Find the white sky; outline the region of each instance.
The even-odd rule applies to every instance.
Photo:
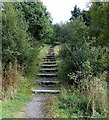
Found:
[[[86,9],[87,7],[86,8],[88,1],[89,0],[40,0],[43,2],[44,6],[46,6],[48,11],[50,12],[53,19],[53,23],[58,23],[62,21],[63,22],[68,21],[71,16],[71,12],[69,11],[73,10],[74,6],[76,5],[81,9]]]

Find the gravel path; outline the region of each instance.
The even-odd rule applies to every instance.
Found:
[[[43,105],[45,101],[46,102],[47,101],[49,97],[47,95],[41,94],[39,95],[38,95],[34,97],[33,98],[31,102],[29,102],[24,112],[24,118],[45,118],[46,117],[46,113],[44,113],[45,111],[45,109]]]
[[[47,112],[46,108],[45,103],[47,103],[47,101],[49,101],[51,99],[52,95],[44,94],[38,94],[32,98],[31,102],[28,103],[27,106],[23,112],[23,118],[46,118],[47,117],[47,113],[46,110]],[[48,89],[52,89],[52,87],[44,86],[39,86],[38,89],[42,90],[40,89],[46,89],[44,90]]]

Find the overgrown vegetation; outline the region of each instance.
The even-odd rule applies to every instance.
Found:
[[[37,2],[31,3],[33,2],[28,3],[24,2],[25,3],[13,2],[3,2],[1,12],[2,10],[2,48],[3,46],[2,55],[2,68],[3,74],[2,85],[2,97],[3,103],[2,101],[3,107],[2,105],[3,111],[3,118],[12,118],[17,117],[15,112],[20,112],[23,107],[30,99],[32,95],[31,91],[35,86],[34,80],[36,76],[37,72],[39,68],[38,67],[41,61],[40,61],[43,56],[47,50],[49,46],[49,45],[44,44],[49,41],[47,41],[52,34],[52,31],[51,18],[49,13],[43,5],[42,2]]]
[[[108,92],[109,84],[108,80],[109,64],[109,20],[109,2],[96,2],[92,3],[88,11],[81,11],[76,5],[73,11],[70,11],[72,15],[69,22],[58,24],[52,25],[51,17],[49,13],[43,5],[42,2],[24,2],[8,3],[2,3],[2,23],[3,49],[2,54],[3,58],[2,63],[3,74],[3,78],[2,99],[7,101],[3,101],[3,117],[11,118],[15,117],[15,113],[21,110],[23,105],[30,100],[31,95],[32,97],[31,91],[34,86],[34,77],[37,72],[38,68],[38,64],[40,63],[40,59],[44,56],[46,51],[49,46],[44,44],[61,44],[55,48],[60,61],[62,61],[58,63],[59,67],[59,79],[62,84],[62,93],[58,96],[54,97],[52,101],[53,105],[50,112],[56,113],[51,115],[54,118],[58,117],[59,118],[77,118],[84,117],[103,118],[107,117],[108,113]],[[60,49],[59,54],[57,49]],[[14,107],[14,105],[18,105]]]
[[[34,95],[31,91],[37,87],[37,85],[35,81],[35,77],[38,70],[39,70],[38,65],[36,69],[36,65],[33,69],[33,73],[31,74],[26,75],[28,76],[22,76],[22,74],[17,74],[20,72],[15,72],[16,70],[16,66],[12,66],[12,63],[11,66],[9,69],[8,74],[10,75],[6,76],[8,77],[4,76],[3,80],[5,79],[6,79],[5,82],[3,81],[3,83],[7,82],[9,83],[8,86],[7,88],[7,86],[3,84],[3,85],[6,90],[4,91],[2,97],[4,94],[6,101],[5,99],[2,103],[2,118],[20,118],[18,117],[22,118],[23,117],[23,113],[21,113],[21,112],[29,101],[30,101],[32,96]],[[39,52],[37,64],[39,63],[40,65],[40,62],[41,58],[45,55],[49,47],[49,45],[44,45],[40,50]],[[1,102],[0,104],[1,106]],[[7,72],[6,73],[7,75]],[[15,83],[12,83],[13,82]]]
[[[94,2],[89,9],[89,10],[83,13],[80,9],[75,6],[74,11],[70,12],[72,13],[70,20],[71,21],[64,24],[58,24],[54,25],[55,31],[56,33],[53,35],[57,36],[58,41],[60,41],[61,45],[61,49],[59,57],[62,62],[60,63],[59,74],[59,78],[64,86],[68,85],[68,87],[63,87],[67,90],[66,91],[64,95],[62,94],[58,97],[56,98],[58,102],[53,104],[58,107],[54,107],[54,108],[57,112],[57,116],[55,115],[53,116],[57,117],[61,117],[62,115],[68,118],[88,117],[96,117],[100,118],[103,117],[107,117],[108,113],[108,103],[107,98],[108,100],[107,92],[109,85],[108,87],[107,79],[109,63],[109,51],[108,53],[109,49],[108,50],[109,44],[109,38],[108,34],[109,30],[107,27],[108,25],[109,3]],[[84,13],[85,14],[85,18],[83,17]],[[88,19],[88,21],[86,20],[85,19]],[[88,22],[87,24],[85,23]]]
[[[14,93],[15,88],[17,88],[19,84],[19,76],[23,75],[25,76],[26,75],[30,77],[34,76],[36,71],[35,70],[37,67],[38,61],[38,56],[40,49],[41,46],[47,41],[49,37],[52,33],[52,29],[50,19],[51,19],[49,14],[46,10],[41,2],[35,2],[33,3],[3,3],[2,16],[2,21],[3,35],[2,33],[3,39],[3,49],[2,53],[3,57],[2,64],[3,62],[3,92],[5,96],[3,96],[3,99],[6,95],[7,97],[7,90],[9,93],[9,91]],[[34,31],[35,33],[31,32]],[[46,31],[47,33],[43,32]],[[40,28],[37,27],[40,26]]]

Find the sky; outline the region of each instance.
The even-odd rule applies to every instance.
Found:
[[[71,16],[71,12],[76,4],[80,9],[87,9],[88,0],[80,0],[82,1],[78,0],[40,0],[43,2],[44,6],[46,6],[48,11],[50,12],[53,20],[53,24],[63,22],[65,22],[69,20]]]

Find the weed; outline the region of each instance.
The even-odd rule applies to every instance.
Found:
[[[16,90],[20,83],[19,78],[20,80],[21,72],[20,67],[17,63],[17,62],[16,60],[14,64],[10,63],[8,67],[6,68],[8,69],[4,69],[3,72],[3,78],[2,83],[3,89],[2,87],[3,93],[3,99],[7,99],[13,96],[16,91]]]

